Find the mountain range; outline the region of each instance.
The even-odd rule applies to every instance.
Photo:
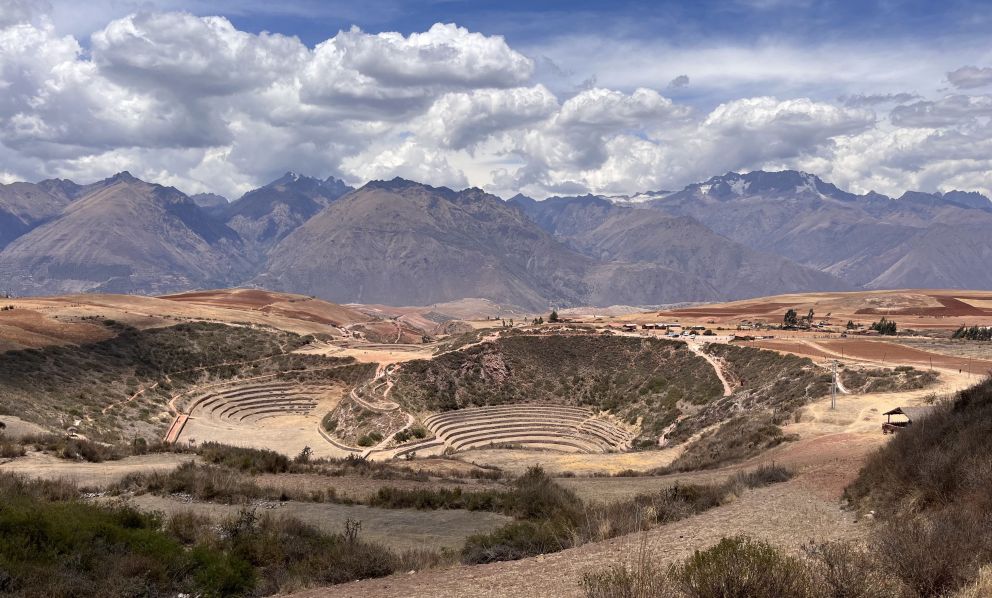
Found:
[[[507,201],[475,188],[456,191],[401,179],[373,181],[356,190],[335,178],[319,179],[290,173],[231,202],[212,193],[189,196],[174,188],[142,181],[125,172],[86,186],[62,179],[0,185],[0,289],[16,294],[56,294],[82,292],[161,293],[207,287],[254,286],[314,295],[333,301],[419,306],[474,296],[533,309],[582,305],[654,305],[686,301],[716,301],[790,292],[890,288],[992,288],[992,202],[976,192],[907,193],[896,199],[873,193],[854,195],[805,172],[728,173],[674,192],[652,191],[626,197],[554,197],[539,201],[520,195]]]

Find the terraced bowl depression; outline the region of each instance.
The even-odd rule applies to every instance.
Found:
[[[520,446],[565,452],[602,453],[622,451],[629,448],[634,435],[604,416],[587,408],[555,405],[530,404],[475,407],[436,414],[425,419],[424,424],[436,437],[454,450],[464,450],[500,445]]]
[[[308,414],[317,406],[317,401],[313,397],[313,389],[302,388],[297,384],[285,382],[266,382],[224,388],[197,396],[188,405],[186,411],[191,417],[203,417],[224,420],[236,423],[252,423],[287,414]]]

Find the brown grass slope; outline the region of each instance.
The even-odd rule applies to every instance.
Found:
[[[715,467],[725,462],[742,460],[790,439],[780,427],[803,405],[830,392],[830,375],[807,358],[747,347],[717,344],[710,344],[704,349],[722,362],[725,373],[737,388],[731,397],[719,397],[691,417],[678,422],[668,437],[674,441],[685,439],[708,426],[722,424],[694,441],[669,467],[673,470],[690,470]]]

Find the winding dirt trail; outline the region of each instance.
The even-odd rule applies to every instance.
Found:
[[[730,397],[733,393],[733,388],[724,373],[722,365],[718,360],[708,353],[699,345],[693,339],[685,342],[690,351],[701,357],[711,364],[717,376],[721,382],[724,388],[724,397]]]

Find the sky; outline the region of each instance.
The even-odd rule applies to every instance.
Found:
[[[0,183],[57,177],[89,182],[123,171],[191,193],[213,192],[234,198],[291,170],[313,176],[335,176],[355,185],[396,176],[457,188],[476,186],[500,195],[623,194],[678,188],[729,171],[791,168],[808,171],[854,192],[977,190],[992,196],[992,2],[964,1],[699,0],[694,2],[615,0],[611,2],[563,1],[239,0],[0,0]]]

